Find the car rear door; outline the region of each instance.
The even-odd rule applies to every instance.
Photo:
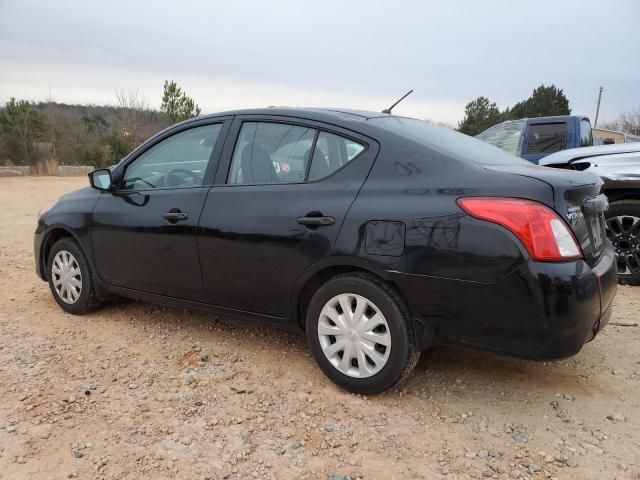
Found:
[[[91,236],[97,275],[109,285],[195,301],[206,301],[202,283],[196,236],[198,221],[209,189],[212,183],[225,136],[232,119],[214,119],[180,127],[149,143],[114,174],[115,191],[103,193],[94,208]]]
[[[234,121],[215,183],[207,197],[199,226],[198,243],[205,291],[211,304],[234,309],[278,317],[287,316],[293,285],[306,268],[330,254],[344,219],[367,175],[378,152],[377,143],[356,133],[306,120],[266,116],[238,116]]]

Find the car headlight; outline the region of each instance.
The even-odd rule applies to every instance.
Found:
[[[40,209],[38,213],[37,218],[40,219],[42,215],[43,215],[49,211],[58,203],[59,199],[57,199],[45,205]]]

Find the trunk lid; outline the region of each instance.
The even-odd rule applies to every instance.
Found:
[[[603,182],[601,178],[595,175],[585,172],[562,170],[538,166],[533,164],[527,165],[512,165],[485,166],[487,169],[536,179],[549,185],[553,191],[553,205],[547,205],[552,208],[564,219],[571,229],[583,252],[585,261],[591,266],[595,265],[604,251],[606,241],[604,213],[608,208],[608,202],[606,196],[601,193]]]

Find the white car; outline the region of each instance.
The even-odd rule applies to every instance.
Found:
[[[640,284],[640,142],[632,143],[605,145],[568,149],[557,152],[540,159],[539,165],[590,172],[599,176],[604,180],[604,192],[609,199],[610,205],[606,215],[606,225],[607,235],[614,245],[616,250],[618,270],[620,283],[633,284]]]

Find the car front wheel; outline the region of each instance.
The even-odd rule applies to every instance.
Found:
[[[54,244],[48,256],[47,270],[49,285],[55,300],[62,309],[69,313],[76,314],[86,313],[94,309],[99,303],[94,288],[90,267],[83,254],[76,242],[69,238],[63,238]]]
[[[307,310],[306,327],[308,342],[313,356],[322,370],[330,379],[343,388],[354,393],[373,394],[386,390],[406,378],[414,368],[420,355],[416,347],[409,314],[404,302],[391,287],[375,277],[365,274],[347,274],[332,278],[320,288],[313,297]]]

